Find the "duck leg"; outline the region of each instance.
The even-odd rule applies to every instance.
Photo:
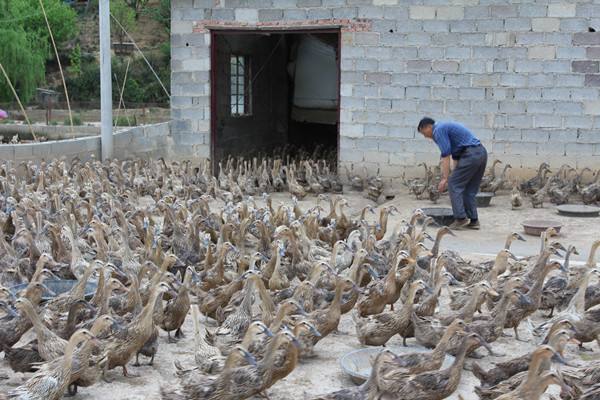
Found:
[[[551,318],[553,317],[554,307],[553,305],[551,308],[550,314],[545,317],[547,318]]]
[[[107,383],[112,383],[112,380],[108,378],[107,378],[106,374],[108,371],[108,363],[105,364],[102,374],[102,380]]]
[[[168,342],[171,343],[176,343],[177,341],[177,339],[171,337],[170,332],[171,331],[166,332],[168,333]]]
[[[76,395],[77,393],[78,388],[77,384],[73,383],[68,386],[68,395],[67,393],[66,397],[71,397]]]
[[[136,360],[134,364],[133,365],[133,366],[138,367],[140,366],[139,359],[139,354],[141,353],[137,352],[136,355]]]
[[[513,330],[514,328],[515,335],[515,339],[522,342],[528,342],[527,340],[521,339],[519,338],[518,331],[518,327],[514,327]]]
[[[124,364],[122,367],[123,372],[123,376],[126,377],[139,377],[139,375],[132,373],[128,372],[126,367]]]
[[[155,354],[152,354],[150,361],[148,364],[149,366],[153,366],[154,358],[155,358]]]
[[[185,336],[181,328],[181,327],[177,329],[175,333],[175,337],[179,339],[180,338],[184,338]]]

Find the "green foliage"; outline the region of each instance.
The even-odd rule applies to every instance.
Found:
[[[73,118],[73,125],[75,126],[79,126],[83,125],[81,116],[79,115],[73,115],[72,120]],[[67,117],[65,117],[63,124],[66,126],[70,126],[70,120],[68,115]]]
[[[136,126],[137,124],[137,119],[135,115],[133,117],[129,117],[122,115],[119,116],[113,119],[113,125],[118,126]]]
[[[0,0],[0,59],[23,102],[27,102],[32,99],[35,93],[35,88],[44,82],[46,60],[54,57],[50,41],[48,29],[39,5],[39,0]],[[76,19],[76,13],[61,0],[43,0],[45,10],[58,48],[77,34]],[[0,76],[0,101],[13,101],[13,96],[4,78]]]
[[[128,6],[125,0],[111,0],[110,5],[110,11],[113,17],[118,20],[128,33],[135,25],[135,21],[136,15],[133,9]],[[126,36],[120,26],[113,21],[111,21],[111,30],[113,35],[117,37],[120,43],[124,43],[123,42]]]
[[[80,74],[81,72],[81,61],[82,63],[81,56],[81,49],[78,43],[76,46],[74,47],[69,55],[70,63],[68,70],[69,73],[76,76]]]
[[[168,98],[142,58],[135,58],[130,61],[129,69],[123,95],[123,99],[126,105],[130,103],[157,103],[168,104]],[[76,101],[96,101],[100,99],[100,89],[99,82],[100,76],[99,65],[95,62],[90,63],[83,63],[80,76],[67,77],[67,84],[71,98]],[[145,55],[167,88],[170,86],[170,58],[161,51],[155,53],[150,52]],[[112,65],[113,81],[112,89],[113,105],[118,106],[120,90],[124,78],[127,65],[127,58],[113,57]]]
[[[140,13],[144,8],[148,2],[150,0],[127,0],[127,4],[135,11],[135,18],[137,19]]]
[[[164,27],[166,32],[170,32],[171,16],[171,0],[159,0],[159,5],[154,7],[150,7],[144,8],[142,12],[150,16]]]
[[[0,60],[9,78],[22,101],[27,102],[34,96],[36,87],[44,82],[45,62],[44,52],[38,47],[36,41],[31,39],[32,35],[28,35],[23,29],[0,28]],[[0,77],[0,101],[15,101],[14,96],[3,74]]]

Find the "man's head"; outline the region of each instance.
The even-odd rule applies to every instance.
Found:
[[[427,117],[423,117],[420,121],[418,125],[418,131],[425,137],[431,139],[433,138],[433,126],[436,122],[431,118]]]

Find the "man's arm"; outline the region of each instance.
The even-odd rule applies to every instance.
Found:
[[[438,189],[440,193],[444,191],[446,189],[447,185],[448,179],[450,172],[451,156],[449,155],[444,157],[443,158],[442,156],[440,165],[441,167],[441,180],[438,186]]]

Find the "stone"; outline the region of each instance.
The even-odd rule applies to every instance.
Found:
[[[596,87],[600,87],[600,74],[586,74],[585,77],[585,82],[584,82],[586,86]]]
[[[560,30],[560,19],[556,18],[532,18],[532,30],[535,32],[552,32]]]
[[[528,58],[533,59],[554,59],[556,54],[556,46],[534,46],[528,48]]]
[[[597,73],[599,72],[599,68],[600,62],[598,61],[573,61],[571,65],[572,69],[572,72],[580,73],[584,73],[588,74],[593,73]]]
[[[464,18],[464,7],[454,6],[445,6],[441,7],[438,7],[436,11],[436,15],[438,19],[443,20],[459,20]]]
[[[411,19],[419,19],[421,20],[426,19],[435,19],[436,13],[436,8],[428,6],[409,6],[409,15]]]
[[[563,3],[559,4],[548,4],[548,17],[561,17],[559,18],[576,17],[576,4],[568,4]]]

